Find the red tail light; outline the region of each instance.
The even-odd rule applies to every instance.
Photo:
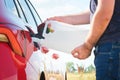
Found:
[[[0,25],[0,42],[7,42],[10,46],[14,52],[15,53],[21,56],[25,56],[26,59],[29,59],[34,50],[34,45],[30,36],[30,33],[27,31],[21,29],[21,28],[14,25],[9,25],[5,24],[7,25],[1,24]]]
[[[9,28],[1,27],[0,28],[0,42],[9,42],[10,44],[10,45],[15,53],[22,56],[22,50],[16,39],[14,34],[13,34]]]
[[[3,56],[3,60],[2,58],[0,59],[4,61],[0,62],[5,64],[1,66],[0,67],[0,68],[4,68],[3,69],[2,71],[6,71],[5,67],[6,68],[8,69],[6,70],[11,70],[13,71],[8,73],[4,72],[7,77],[10,77],[6,75],[9,75],[14,74],[17,70],[16,76],[17,74],[17,80],[26,80],[26,75],[25,71],[26,63],[26,54],[25,57],[23,56],[26,51],[27,54],[26,44],[28,43],[29,45],[28,41],[29,42],[31,41],[27,40],[23,32],[23,30],[21,30],[21,28],[15,26],[0,24],[0,40],[1,46],[0,44],[1,50],[1,55]],[[8,66],[8,63],[4,63],[9,61],[10,62]],[[30,49],[31,53],[33,52]],[[2,79],[4,77],[3,75]],[[29,51],[28,53],[30,53]]]

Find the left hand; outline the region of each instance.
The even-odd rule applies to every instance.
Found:
[[[74,57],[80,59],[84,59],[88,58],[91,54],[91,52],[92,48],[88,48],[86,44],[85,43],[77,47],[73,50],[71,51],[73,52],[71,52]]]

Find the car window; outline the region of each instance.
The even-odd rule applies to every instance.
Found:
[[[9,9],[7,10],[9,10],[17,16],[22,19],[22,20],[30,25],[29,27],[36,33],[37,31],[37,26],[42,22],[39,16],[33,6],[29,1],[30,0],[9,0],[11,1],[5,0],[6,7]]]
[[[18,17],[20,18],[25,22],[27,22],[27,20],[24,14],[22,9],[21,8],[21,7],[18,2],[17,0],[9,0],[11,1],[5,0],[6,7],[9,9],[7,10],[9,10]]]
[[[42,20],[41,19],[37,13],[37,12],[34,8],[30,1],[27,0],[27,2],[31,11],[31,12],[33,15],[35,19],[37,25],[41,24]]]
[[[29,24],[33,26],[32,27],[34,26],[35,28],[37,26],[31,13],[26,3],[25,4],[25,0],[19,0],[19,2],[24,13],[26,17]]]
[[[8,10],[12,11],[12,13],[13,13],[17,16],[18,16],[17,9],[16,9],[14,1],[12,0],[11,1],[5,0],[6,8],[7,6]]]
[[[16,8],[18,12],[19,17],[25,22],[27,22],[26,16],[25,16],[23,11],[20,5],[19,6],[19,2],[16,0],[14,0],[16,7]]]

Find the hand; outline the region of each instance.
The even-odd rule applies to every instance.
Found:
[[[47,18],[47,22],[49,20],[59,21],[60,22],[64,22],[64,17],[62,16],[55,16],[53,17]]]
[[[88,58],[91,54],[91,52],[92,48],[88,48],[88,47],[85,43],[77,47],[73,50],[71,51],[73,52],[71,52],[74,57],[79,59],[83,59]]]

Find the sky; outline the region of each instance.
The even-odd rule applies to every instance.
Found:
[[[40,16],[43,21],[47,19],[45,18],[49,18],[49,17],[62,15],[75,14],[82,12],[84,10],[89,9],[89,0],[31,0],[31,1],[37,10],[37,12],[38,12]]]
[[[43,21],[50,17],[63,15],[76,14],[77,14],[87,9],[89,9],[89,1],[91,0],[29,0],[32,2],[36,9],[42,20]],[[89,58],[85,61],[85,63],[90,64],[91,62],[92,60],[93,62],[93,56]]]

